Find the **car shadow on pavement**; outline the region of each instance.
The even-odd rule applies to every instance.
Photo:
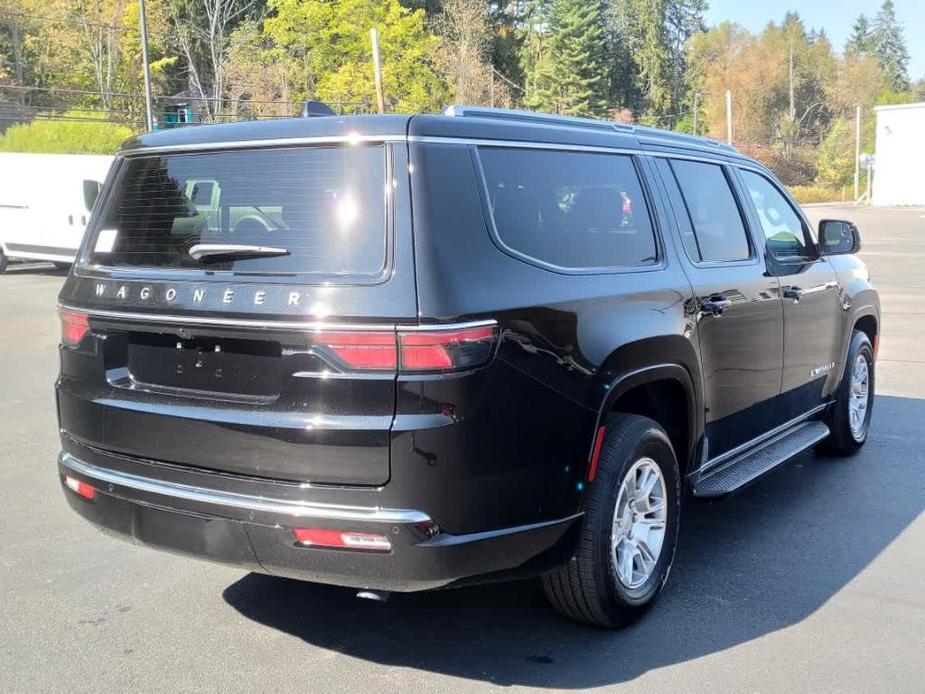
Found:
[[[631,680],[650,670],[702,657],[796,624],[820,608],[883,551],[925,508],[925,450],[921,425],[925,420],[925,400],[882,396],[878,397],[869,444],[853,459],[832,459],[806,454],[724,502],[690,504],[685,508],[679,550],[666,593],[645,620],[621,633],[570,623],[547,607],[537,583],[532,581],[392,596],[385,605],[357,599],[350,590],[250,574],[225,589],[224,600],[244,616],[297,637],[314,646],[385,665],[419,669],[502,685],[560,688],[596,687]]]

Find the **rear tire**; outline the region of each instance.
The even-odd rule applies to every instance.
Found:
[[[8,259],[4,252],[2,248],[0,248],[0,274],[4,274],[8,266]]]
[[[625,627],[638,620],[651,608],[666,582],[675,553],[680,517],[680,478],[678,464],[668,436],[657,422],[637,415],[615,414],[608,419],[595,478],[589,485],[576,553],[568,563],[543,576],[542,581],[545,593],[552,606],[565,616],[590,624],[612,628]]]
[[[830,429],[830,436],[818,445],[818,450],[822,453],[835,456],[848,456],[857,452],[865,443],[868,435],[874,400],[875,370],[872,345],[867,335],[859,330],[854,330],[846,359],[844,372],[833,402],[826,417],[826,422]]]

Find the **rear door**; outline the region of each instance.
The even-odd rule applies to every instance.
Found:
[[[759,250],[747,231],[745,215],[734,192],[732,173],[724,164],[659,157],[656,165],[671,201],[681,238],[686,269],[695,293],[695,304],[689,308],[696,320],[702,361],[706,412],[705,425],[709,458],[721,455],[773,428],[779,418],[772,405],[779,392],[783,354],[783,325],[778,279],[767,274]]]
[[[405,149],[379,144],[143,155],[126,158],[105,198],[74,275],[61,293],[62,306],[89,314],[90,336],[63,352],[59,402],[63,432],[80,443],[110,451],[169,463],[298,482],[379,485],[389,480],[389,435],[395,407],[394,325],[416,321],[407,178],[391,176],[394,167],[407,167]],[[190,250],[224,246],[275,249],[246,255],[197,255]]]

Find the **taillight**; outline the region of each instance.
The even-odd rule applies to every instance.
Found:
[[[347,366],[354,369],[373,370],[395,370],[397,363],[397,351],[396,338],[393,331],[373,331],[337,332],[323,331],[312,335],[313,342],[328,349]]]
[[[297,543],[304,546],[317,546],[322,547],[385,552],[391,550],[391,544],[388,538],[384,535],[373,533],[314,528],[296,528],[291,531]]]
[[[489,362],[498,334],[497,323],[488,325],[470,326],[449,326],[436,329],[411,330],[337,331],[320,330],[311,335],[313,345],[328,352],[349,369],[378,371],[425,372],[442,372],[474,368]]]
[[[400,357],[401,369],[405,371],[437,371],[456,370],[477,367],[489,361],[497,334],[497,328],[494,324],[474,327],[435,330],[399,332]]]
[[[89,331],[88,314],[64,309],[59,309],[59,315],[62,325],[62,343],[66,346],[74,346],[79,344],[84,338]]]

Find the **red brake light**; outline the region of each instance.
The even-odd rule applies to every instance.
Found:
[[[67,487],[79,495],[89,500],[94,500],[96,489],[91,485],[65,474],[65,483]]]
[[[391,331],[355,331],[331,332],[325,331],[312,336],[316,344],[326,347],[350,368],[377,370],[394,370],[397,365],[397,349],[395,333]]]
[[[370,551],[391,551],[391,544],[388,538],[384,535],[372,533],[314,528],[296,528],[292,530],[295,541],[301,545],[363,550]]]
[[[313,344],[329,352],[350,369],[381,371],[426,372],[459,370],[481,366],[489,361],[498,333],[497,324],[466,327],[451,326],[443,329],[401,330],[396,334],[393,330],[355,331],[335,331],[321,330],[311,335]]]
[[[77,312],[63,309],[59,309],[59,314],[62,324],[62,343],[66,346],[74,346],[80,343],[89,331],[88,315],[85,313]]]
[[[401,356],[400,362],[402,371],[439,371],[470,368],[482,365],[489,360],[497,333],[495,324],[468,328],[456,328],[443,330],[411,331],[398,333]]]

